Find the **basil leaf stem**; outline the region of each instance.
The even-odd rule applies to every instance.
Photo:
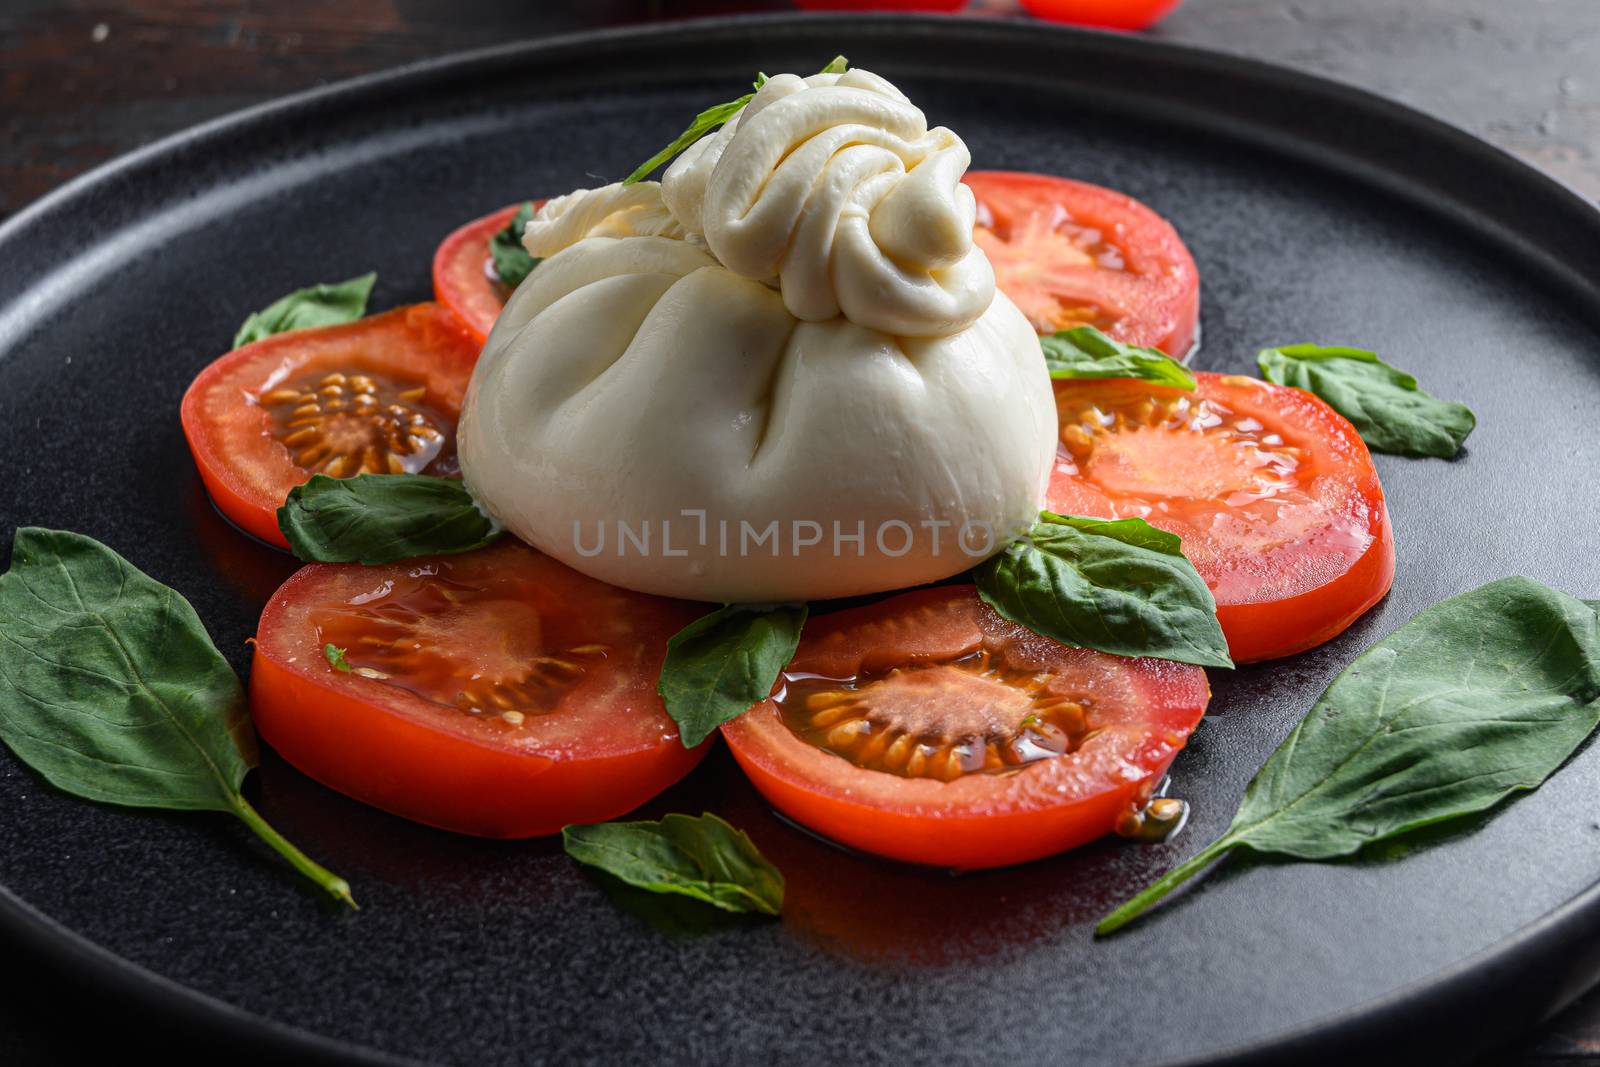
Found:
[[[670,813],[658,822],[644,821],[567,826],[562,832],[566,853],[578,862],[603,870],[628,884],[653,892],[685,895],[729,912],[777,915],[781,910],[786,886],[782,874],[764,858],[747,835],[710,812],[697,817]]]
[[[743,605],[728,605],[693,621],[669,639],[657,689],[671,718],[678,724],[683,745],[693,749],[723,724],[732,720],[769,696],[780,672],[792,659],[808,614],[805,605],[766,608]]]
[[[1023,538],[976,568],[975,579],[981,598],[1005,618],[1062,643],[1130,657],[1146,656],[1208,666],[1233,667],[1211,593],[1181,549],[1180,538],[1136,518],[1116,520],[1064,516],[1044,511]]]
[[[291,490],[283,507],[278,510],[278,523],[296,557],[307,562],[356,562],[373,566],[421,556],[459,553],[485,546],[499,537],[502,530],[480,510],[460,480],[421,475],[390,475],[368,474],[341,479],[319,474]]]
[[[249,316],[240,327],[234,339],[234,348],[283,332],[348,323],[364,316],[377,274],[369,273],[340,283],[314,285],[291,293]]]
[[[174,590],[154,580],[97,540],[71,533],[24,527],[15,534],[11,567],[0,579],[0,737],[20,759],[63,791],[98,802],[138,807],[226,812],[237,817],[292,866],[334,898],[355,907],[348,883],[311,860],[274,830],[239,792],[243,780],[258,758],[241,683],[215,647],[191,605]]]
[[[1086,325],[1040,337],[1041,346],[1051,377],[1055,379],[1091,379],[1124,378],[1147,380],[1158,384],[1188,391],[1196,389],[1196,379],[1182,364],[1156,349],[1128,345],[1117,341],[1095,328]]]
[[[1349,665],[1250,782],[1228,832],[1103,919],[1095,929],[1102,936],[1125,926],[1213,861],[1239,848],[1310,861],[1349,856],[1367,845],[1417,828],[1491,808],[1512,793],[1534,789],[1563,764],[1600,723],[1600,615],[1590,606],[1524,577],[1509,577],[1429,607]]]
[[[754,98],[755,93],[751,92],[729,102],[713,106],[700,112],[686,129],[673,141],[642,164],[623,180],[624,185],[636,183],[646,178],[659,167],[668,162],[705,135],[728,122]],[[825,74],[842,74],[848,67],[848,61],[841,54],[832,60],[818,73]],[[764,72],[754,81],[754,88],[758,91],[768,79]]]
[[[1455,456],[1477,423],[1471,410],[1459,403],[1441,400],[1420,389],[1414,377],[1380,360],[1373,352],[1355,348],[1302,344],[1263,349],[1258,355],[1258,365],[1266,381],[1296,387],[1316,395],[1346,418],[1372,450],[1400,455],[1447,458]]]

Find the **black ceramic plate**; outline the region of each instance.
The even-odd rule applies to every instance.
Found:
[[[1399,575],[1390,598],[1329,646],[1278,664],[1216,673],[1213,711],[1173,770],[1173,791],[1195,803],[1188,830],[1160,848],[1107,842],[1018,869],[957,878],[842,854],[776,820],[721,753],[647,811],[715,809],[745,827],[789,876],[789,905],[781,923],[728,921],[598,884],[547,842],[495,843],[453,837],[396,820],[319,788],[268,754],[250,795],[280,830],[355,883],[360,914],[328,908],[227,818],[136,813],[71,800],[0,754],[0,914],[7,932],[146,1002],[263,1042],[460,1063],[629,1060],[1133,1063],[1368,1049],[1422,1043],[1443,1059],[1521,1030],[1590,981],[1600,962],[1600,753],[1587,749],[1537,793],[1433,838],[1339,865],[1232,863],[1125,935],[1094,943],[1091,920],[1223,829],[1245,783],[1326,683],[1352,657],[1427,604],[1506,573],[1525,573],[1586,596],[1600,595],[1600,499],[1589,481],[1600,466],[1600,216],[1583,201],[1488,146],[1403,108],[1298,73],[1136,40],[1007,23],[785,20],[687,25],[511,47],[334,87],[200,128],[81,179],[0,229],[0,531],[35,523],[94,534],[187,595],[240,668],[260,605],[293,564],[230,530],[207,504],[178,430],[178,397],[248,311],[301,284],[379,270],[376,308],[427,297],[433,245],[459,222],[511,201],[622,176],[707,103],[728,97],[756,70],[810,70],[837,52],[898,81],[934,120],[960,130],[980,166],[1066,174],[1127,190],[1172,220],[1191,245],[1204,278],[1204,368],[1249,371],[1256,346],[1305,339],[1371,345],[1481,416],[1467,453],[1455,462],[1379,459],[1398,537]]]

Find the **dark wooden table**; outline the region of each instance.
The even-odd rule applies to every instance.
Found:
[[[0,0],[0,219],[109,157],[216,115],[301,89],[447,52],[595,26],[790,6],[781,0],[751,3],[656,0],[318,0],[133,0],[126,2]],[[1371,89],[1452,121],[1541,167],[1591,198],[1600,199],[1600,0],[1190,0],[1151,35],[1288,64]],[[39,972],[0,945],[0,1064],[79,1062],[103,1045],[106,1030],[143,1024],[110,1006],[79,1003],[68,980]],[[1494,1054],[1494,1061],[1525,1064],[1600,1063],[1600,995],[1597,991],[1548,1023],[1516,1049]],[[974,0],[981,13],[1012,14],[1010,0]]]

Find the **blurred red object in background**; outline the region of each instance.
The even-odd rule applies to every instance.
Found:
[[[1004,3],[997,0],[793,0],[799,9],[817,11],[850,11],[957,12],[966,9],[972,14],[1005,15],[1018,13],[1018,6],[1041,19],[1117,30],[1142,30],[1157,22],[1180,4],[1183,0],[1008,0]]]
[[[795,0],[796,6],[804,10],[854,10],[950,12],[958,11],[967,5],[968,0]]]
[[[1179,5],[1183,0],[1021,0],[1023,7],[1036,16],[1049,20],[1122,30],[1142,30],[1154,24]]]

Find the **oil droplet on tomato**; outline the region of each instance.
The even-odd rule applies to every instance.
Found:
[[[802,674],[786,675],[776,702],[784,722],[800,739],[864,768],[911,778],[923,777],[951,781],[969,774],[1013,774],[1028,764],[1075,751],[1090,731],[1085,705],[1052,689],[1049,675],[1010,668],[1001,657],[986,650],[942,663],[917,663],[843,680]]]
[[[281,382],[257,399],[271,413],[270,435],[287,449],[296,467],[341,478],[363,473],[456,475],[459,471],[454,446],[455,418],[429,399],[426,383],[373,372],[322,371]]]
[[[1301,450],[1285,444],[1279,435],[1266,433],[1259,420],[1241,416],[1214,400],[1168,395],[1135,387],[1123,392],[1103,387],[1086,403],[1072,403],[1070,390],[1059,393],[1060,438],[1066,452],[1062,469],[1123,497],[1182,497],[1221,501],[1232,507],[1274,498],[1293,503],[1308,503],[1311,498],[1301,487],[1298,472]]]
[[[1158,796],[1141,809],[1124,813],[1118,820],[1114,828],[1118,836],[1145,843],[1160,843],[1168,840],[1180,831],[1186,822],[1190,811],[1190,806],[1186,800]]]

